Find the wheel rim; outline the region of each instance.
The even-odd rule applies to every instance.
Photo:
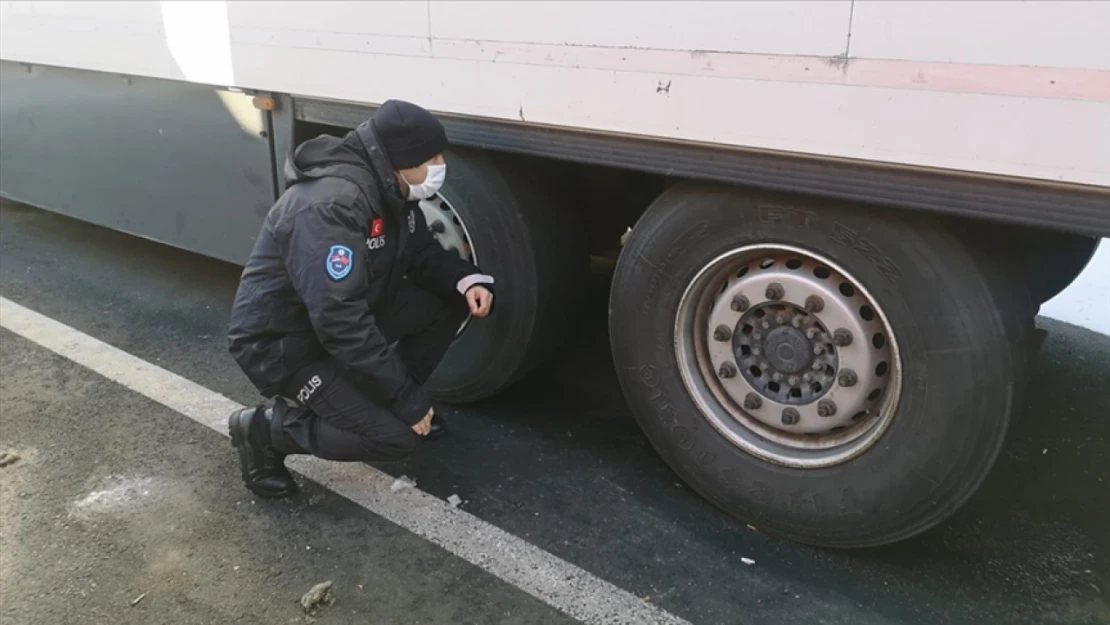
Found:
[[[444,249],[452,250],[462,258],[476,265],[478,264],[477,254],[473,242],[462,218],[449,202],[440,195],[436,195],[429,199],[421,200],[419,204],[429,228],[435,238]]]
[[[442,195],[437,194],[431,198],[419,201],[419,204],[432,235],[443,248],[456,253],[462,258],[477,266],[478,262],[477,250],[461,216]],[[470,319],[469,314],[457,331],[456,336],[460,335],[468,326]]]
[[[706,419],[733,444],[753,455],[786,467],[813,468],[835,465],[859,455],[876,442],[893,419],[903,383],[897,340],[883,311],[863,285],[842,268],[818,254],[795,247],[775,244],[742,247],[717,257],[700,270],[681,297],[676,317],[675,340],[679,369],[684,383]]]

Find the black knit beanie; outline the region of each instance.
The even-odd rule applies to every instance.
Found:
[[[399,100],[388,100],[376,111],[372,118],[372,122],[384,149],[395,169],[400,170],[417,167],[444,151],[447,141],[444,127],[429,111],[417,105]]]

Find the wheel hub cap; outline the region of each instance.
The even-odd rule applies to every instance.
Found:
[[[764,342],[764,351],[767,355],[770,367],[782,373],[797,373],[809,367],[813,360],[813,349],[811,343],[799,330],[789,327],[779,327],[770,332]]]

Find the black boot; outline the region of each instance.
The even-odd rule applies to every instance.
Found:
[[[271,498],[287,497],[296,493],[298,489],[295,481],[284,465],[284,455],[275,450],[270,439],[272,411],[259,407],[238,410],[229,416],[229,428],[232,446],[237,449],[240,461],[243,480],[248,489],[260,497]]]
[[[428,440],[434,440],[447,435],[448,431],[447,425],[445,419],[438,414],[435,414],[431,420],[429,433],[424,437]]]

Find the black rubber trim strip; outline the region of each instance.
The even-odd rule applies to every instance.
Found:
[[[936,170],[900,168],[857,161],[825,159],[765,151],[736,149],[558,129],[494,120],[441,116],[452,144],[498,151],[546,157],[586,164],[613,166],[674,177],[696,179],[833,198],[891,207],[900,207],[1051,229],[1095,236],[1110,237],[1110,188],[1058,183],[1036,183],[998,177]],[[352,128],[368,118],[376,108],[372,106],[294,97],[295,118],[303,121]]]

